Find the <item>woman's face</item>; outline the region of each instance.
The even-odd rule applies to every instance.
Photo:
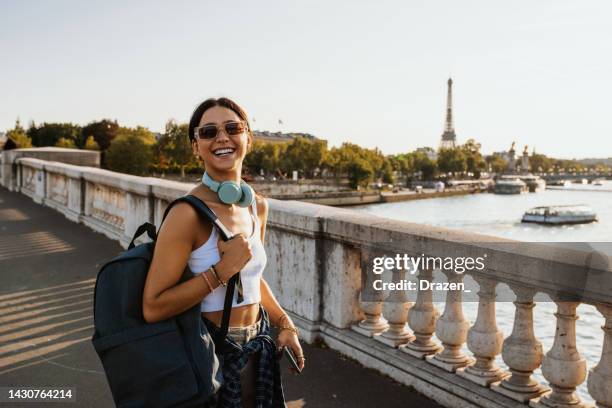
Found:
[[[230,109],[219,106],[215,106],[205,111],[198,126],[216,126],[218,130],[216,138],[208,139],[200,139],[195,134],[195,141],[192,143],[194,154],[200,156],[205,163],[206,168],[209,173],[214,173],[230,171],[241,171],[242,162],[248,150],[250,143],[249,136],[247,132],[245,123],[245,131],[235,135],[229,135],[225,129],[225,124],[229,122],[244,122],[235,112]]]

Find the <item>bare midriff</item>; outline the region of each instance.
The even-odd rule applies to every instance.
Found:
[[[229,325],[232,327],[243,327],[248,326],[257,322],[259,317],[259,303],[232,308],[230,316],[230,321]],[[223,313],[223,309],[219,311],[209,312],[202,312],[202,316],[212,322],[217,326],[220,327]]]

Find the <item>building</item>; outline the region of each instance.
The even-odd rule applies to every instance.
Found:
[[[456,145],[456,136],[453,123],[452,91],[452,86],[453,82],[450,77],[447,82],[448,87],[447,96],[447,104],[444,131],[441,137],[440,148],[454,148]]]
[[[269,143],[286,143],[290,142],[297,137],[303,137],[311,141],[321,140],[327,144],[327,141],[318,138],[310,134],[306,133],[284,133],[280,132],[258,131],[253,131],[254,140]]]
[[[427,147],[422,147],[416,148],[415,152],[420,152],[425,153],[428,158],[428,159],[433,161],[437,160],[437,153],[433,148],[426,146]]]

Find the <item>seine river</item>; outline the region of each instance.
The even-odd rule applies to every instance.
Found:
[[[530,242],[612,242],[612,181],[606,181],[603,186],[581,185],[574,185],[557,190],[548,190],[537,193],[514,195],[477,194],[471,195],[352,207],[355,210],[393,219],[456,229]],[[579,225],[550,227],[533,224],[523,224],[519,221],[526,210],[537,205],[587,204],[597,213],[599,221],[595,223]],[[604,332],[600,329],[605,320],[593,306],[581,305],[578,309],[579,319],[577,323],[577,347],[582,356],[587,359],[588,368],[592,368],[600,359]],[[550,302],[539,302],[534,310],[536,336],[542,342],[545,352],[552,346],[555,330],[554,304]],[[507,336],[512,332],[514,309],[513,303],[498,302],[496,315],[499,328]],[[477,303],[465,302],[464,307],[465,317],[473,323],[476,319]],[[579,393],[584,400],[593,401],[587,393],[586,380],[579,388]],[[539,368],[535,375],[540,381],[544,381]],[[505,367],[502,360],[498,357],[498,364]],[[445,304],[438,304],[441,313]]]

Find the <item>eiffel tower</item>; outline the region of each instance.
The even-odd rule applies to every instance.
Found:
[[[444,131],[441,137],[440,148],[454,148],[456,145],[456,136],[453,123],[452,102],[452,85],[453,81],[450,77],[447,82],[448,86],[446,115]]]

